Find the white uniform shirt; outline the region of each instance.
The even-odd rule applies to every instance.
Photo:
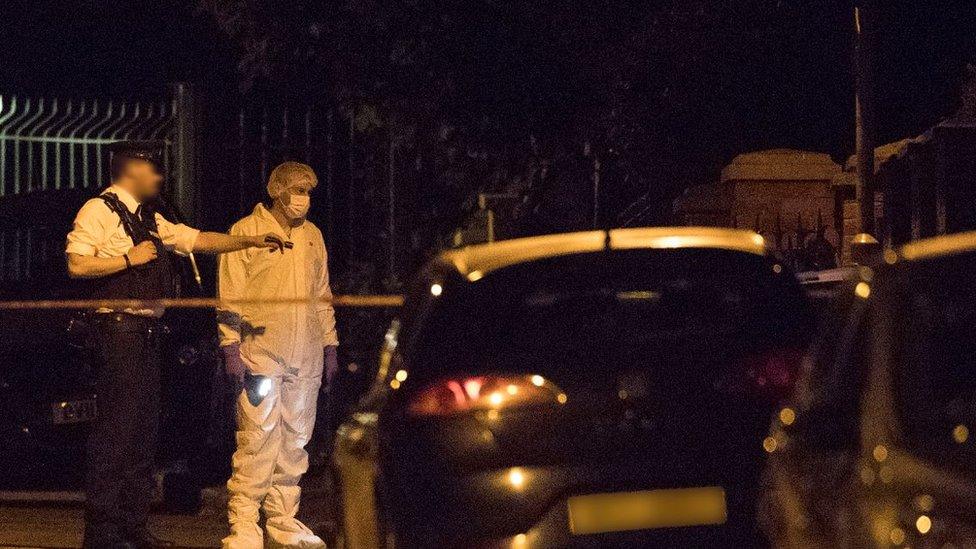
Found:
[[[290,230],[288,235],[268,209],[258,203],[252,214],[235,223],[229,231],[231,235],[258,235],[271,232],[294,245],[282,252],[275,248],[253,248],[221,255],[219,263],[219,295],[221,299],[236,300],[326,299],[314,305],[300,304],[249,304],[241,306],[225,306],[218,309],[221,347],[240,342],[243,355],[258,363],[266,359],[290,367],[300,367],[314,357],[321,357],[323,347],[338,344],[329,278],[326,247],[320,230],[308,220]]]
[[[92,198],[85,203],[79,211],[73,223],[73,230],[67,235],[66,253],[105,258],[120,257],[127,253],[135,244],[124,229],[119,215],[110,209],[102,198]],[[181,255],[187,255],[192,251],[200,231],[182,224],[173,224],[156,212],[155,217],[160,239],[166,248]],[[131,213],[135,213],[140,204],[132,194],[118,186],[112,185],[101,194],[113,192]],[[163,310],[149,308],[136,310],[126,309],[124,312],[146,316],[161,316]]]

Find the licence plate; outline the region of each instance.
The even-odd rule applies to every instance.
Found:
[[[568,501],[568,514],[570,531],[576,535],[671,527],[681,527],[724,524],[727,517],[725,493],[721,487],[695,487],[697,488],[667,489],[633,492],[596,494],[572,497]]]
[[[54,424],[69,424],[87,422],[94,420],[97,415],[96,402],[93,398],[83,400],[65,401],[52,404],[52,416]]]

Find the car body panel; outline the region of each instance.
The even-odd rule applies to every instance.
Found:
[[[947,462],[949,453],[932,454],[916,441],[908,421],[917,421],[900,395],[916,393],[922,388],[898,369],[909,348],[905,342],[913,336],[927,342],[931,336],[917,330],[907,335],[901,332],[918,317],[908,303],[934,303],[925,292],[929,286],[966,292],[976,260],[976,233],[965,233],[908,244],[897,257],[889,255],[877,272],[867,272],[841,296],[851,302],[845,313],[828,326],[811,352],[786,413],[773,421],[770,436],[778,442],[765,471],[762,524],[776,547],[976,547],[976,479],[972,473],[960,471]],[[952,429],[951,421],[943,431],[922,431],[933,443],[938,439],[941,448],[966,448],[970,440],[964,421]],[[950,318],[963,320],[968,303],[954,303]]]

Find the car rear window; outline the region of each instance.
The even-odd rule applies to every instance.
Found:
[[[973,442],[976,432],[976,292],[973,288],[976,276],[976,255],[961,255],[922,263],[913,267],[898,288],[898,305],[890,312],[895,325],[895,367],[898,401],[908,437],[917,452],[939,463],[976,472],[976,454]]]
[[[681,362],[727,361],[778,349],[803,349],[815,323],[801,290],[791,275],[769,259],[750,254],[720,250],[675,250],[617,251],[567,256],[510,267],[493,273],[475,283],[445,291],[437,301],[406,354],[419,374],[433,377],[448,372],[514,371],[545,374],[564,386],[597,382],[602,374],[651,367],[662,371]]]

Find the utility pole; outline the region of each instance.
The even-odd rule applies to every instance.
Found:
[[[874,51],[876,34],[875,23],[876,12],[872,0],[861,0],[860,5],[854,8],[855,36],[855,75],[856,93],[855,104],[856,126],[856,162],[857,196],[860,208],[861,233],[875,234],[874,190],[875,170],[874,150],[876,145],[874,98]]]

